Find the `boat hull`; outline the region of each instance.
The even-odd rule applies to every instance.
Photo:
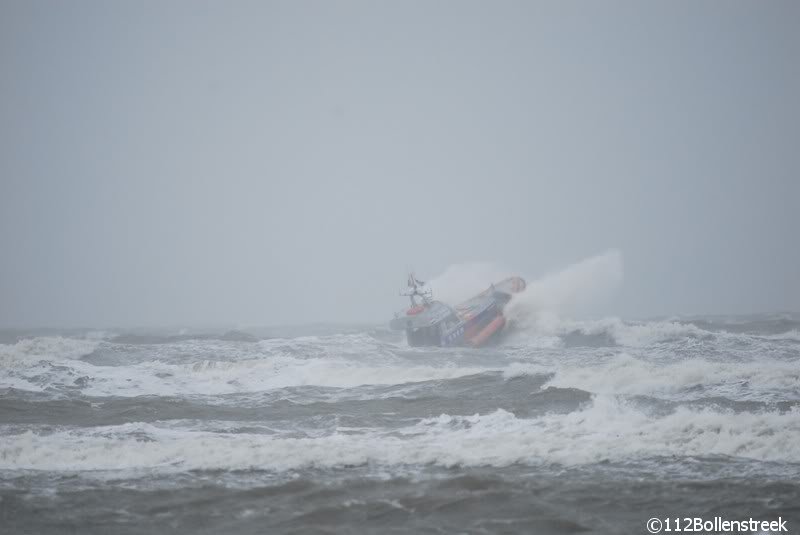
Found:
[[[469,344],[474,347],[479,347],[486,344],[492,337],[500,333],[506,324],[506,318],[501,314],[499,314],[475,336],[469,339]]]

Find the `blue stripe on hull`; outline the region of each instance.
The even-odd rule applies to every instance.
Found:
[[[472,318],[462,323],[445,336],[442,341],[442,346],[457,346],[466,345],[467,341],[465,335],[468,330],[473,329],[480,330],[491,322],[498,314],[498,310],[496,304],[492,304]]]

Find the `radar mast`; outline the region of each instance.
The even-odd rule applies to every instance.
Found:
[[[418,279],[415,276],[412,271],[408,277],[407,284],[408,288],[405,292],[401,292],[401,295],[410,297],[411,308],[424,307],[430,304],[432,297],[432,291],[429,289],[424,289],[425,282]],[[418,297],[421,302],[416,302]]]

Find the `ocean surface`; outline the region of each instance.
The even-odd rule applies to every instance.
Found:
[[[785,520],[790,532],[800,532],[800,317],[789,315],[675,318],[646,321],[560,321],[546,329],[513,331],[496,346],[482,349],[408,348],[402,335],[378,326],[316,326],[211,331],[0,331],[0,533],[31,534],[457,533],[565,533],[644,534],[648,518],[686,517]]]

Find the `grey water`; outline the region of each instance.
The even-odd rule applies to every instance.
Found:
[[[564,321],[545,330],[517,329],[492,348],[409,348],[401,335],[376,326],[318,326],[239,330],[61,331],[3,331],[0,335],[0,533],[62,534],[67,533],[645,533],[649,518],[688,517],[772,520],[783,517],[792,533],[800,526],[800,319],[790,314],[747,317],[701,317],[643,321]]]

